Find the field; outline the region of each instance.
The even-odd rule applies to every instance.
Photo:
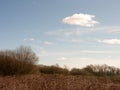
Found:
[[[58,65],[53,65],[49,66],[43,65],[37,65],[36,63],[38,59],[38,58],[33,51],[29,48],[21,46],[21,47],[16,50],[11,51],[11,50],[4,51],[0,51],[0,90],[120,90],[120,69],[113,66],[109,66],[105,64],[103,65],[89,65],[83,68],[74,68],[70,70],[65,67],[66,68],[62,68]]]
[[[20,76],[3,76],[5,77],[1,76],[0,79],[0,90],[120,90],[120,80],[119,76],[117,79],[117,77],[115,78],[103,77],[87,76],[73,76],[67,75],[69,76],[61,75],[24,75]]]

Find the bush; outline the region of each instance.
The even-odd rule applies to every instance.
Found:
[[[1,51],[0,54],[0,74],[3,75],[16,75],[27,74],[38,73],[38,68],[34,65],[35,63],[38,59],[35,54],[31,51],[32,50],[27,47],[23,47],[23,46],[18,49],[12,51],[12,50]]]
[[[103,65],[89,65],[82,69],[85,70],[90,73],[96,76],[114,76],[117,75],[115,76],[120,75],[120,69],[118,68],[112,67],[114,66],[109,66],[105,64]]]
[[[44,66],[40,67],[40,73],[47,74],[62,74],[67,75],[69,73],[68,69],[59,67],[57,66]]]
[[[81,69],[73,68],[72,70],[71,68],[70,74],[73,75],[90,75],[90,73],[85,70]]]
[[[38,58],[35,53],[34,53],[30,47],[20,46],[20,47],[14,50],[13,52],[13,54],[14,52],[13,57],[20,61],[26,62],[27,63],[36,64],[38,60]]]

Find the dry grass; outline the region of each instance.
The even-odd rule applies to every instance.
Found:
[[[0,90],[120,90],[120,78],[116,79],[112,79],[103,77],[99,78],[101,77],[85,76],[71,76],[55,75],[26,75],[22,76],[8,76],[2,77],[1,75],[0,80]]]

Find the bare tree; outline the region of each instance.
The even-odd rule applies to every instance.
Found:
[[[29,63],[36,64],[38,60],[38,58],[35,53],[34,53],[30,47],[22,46],[20,46],[20,47],[14,50],[15,54],[16,55],[14,55],[17,60],[19,60]]]

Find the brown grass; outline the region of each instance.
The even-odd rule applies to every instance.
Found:
[[[0,80],[0,90],[120,90],[120,80],[119,76],[118,78],[109,78],[101,77],[85,76],[73,76],[67,75],[69,76],[59,75],[25,75],[23,76],[8,76],[2,77],[1,75]]]

